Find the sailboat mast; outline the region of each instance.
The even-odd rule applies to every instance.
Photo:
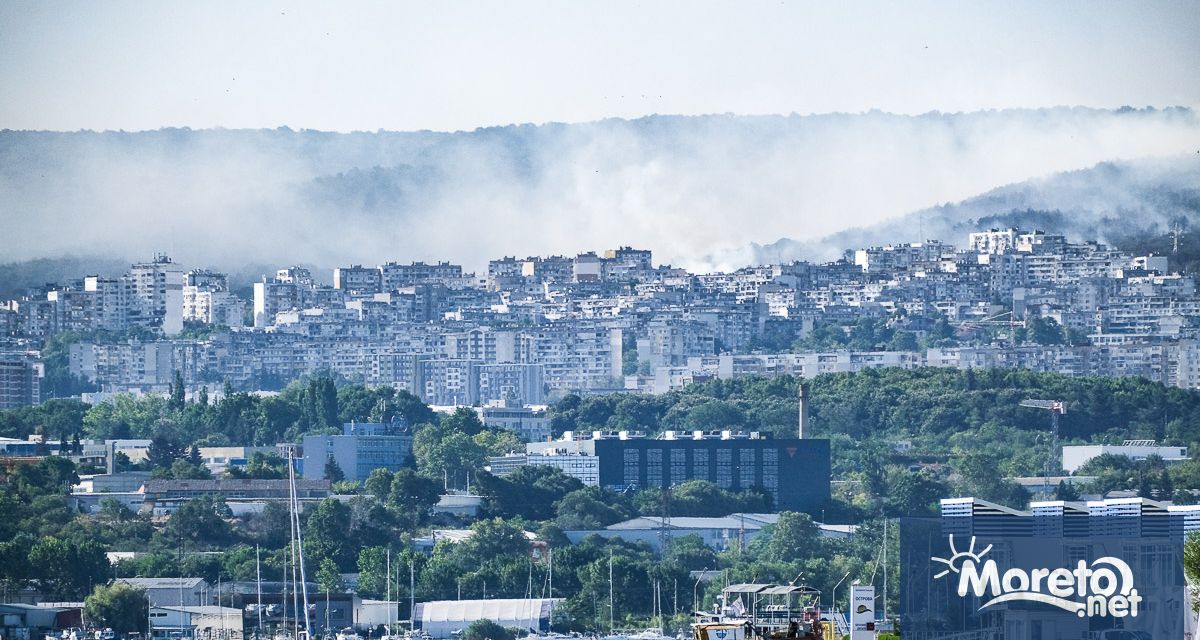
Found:
[[[395,604],[392,600],[392,580],[393,578],[391,570],[391,551],[389,546],[387,550],[386,571],[387,590],[388,612],[388,635],[390,636],[393,632],[393,628],[395,613]]]
[[[288,592],[288,557],[289,553],[285,552],[282,557],[283,561],[281,607],[282,605],[283,613],[281,623],[286,630]],[[288,551],[290,552],[290,543]]]
[[[298,551],[300,580],[300,589],[303,597],[304,615],[306,639],[311,639],[311,622],[308,615],[309,606],[305,565],[303,553],[303,542],[300,521],[298,495],[296,483],[294,464],[289,463],[289,481],[293,507],[293,517],[296,529],[296,542]]]
[[[299,631],[299,596],[298,592],[297,571],[298,562],[297,555],[296,532],[296,522],[292,515],[292,507],[289,488],[289,514],[290,538],[289,550],[292,562],[291,567],[293,618],[293,639],[297,638]],[[289,469],[292,463],[290,455],[289,457]]]
[[[410,631],[414,629],[415,619],[415,568],[410,554],[410,621],[409,619],[410,627],[409,625]]]
[[[614,626],[614,607],[613,588],[613,553],[610,548],[609,569],[609,606],[609,629],[612,633]]]
[[[883,619],[887,621],[887,601],[888,579],[888,569],[887,550],[889,542],[888,535],[888,520],[885,516],[884,523],[884,543],[882,556],[883,560],[883,598],[882,607]]]
[[[261,559],[260,558],[260,546],[256,544],[256,582],[257,604],[257,627],[256,636],[261,639],[263,622],[262,603]]]

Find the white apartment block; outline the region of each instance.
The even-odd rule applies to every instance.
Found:
[[[183,328],[183,305],[182,292],[185,274],[183,270],[175,265],[165,254],[158,254],[152,261],[132,265],[126,277],[130,282],[133,304],[129,310],[135,315],[132,324],[147,326],[160,326],[165,336],[177,335]]]

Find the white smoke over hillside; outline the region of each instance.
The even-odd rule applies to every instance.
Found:
[[[450,258],[477,270],[491,257],[572,252],[630,244],[655,249],[657,261],[698,268],[728,267],[760,258],[740,248],[784,237],[811,241],[848,228],[870,225],[934,203],[960,200],[1001,185],[1110,160],[1193,153],[1200,148],[1200,117],[1186,109],[1116,111],[1063,109],[899,116],[875,112],[860,115],[654,117],[569,125],[515,126],[446,134],[424,132],[335,134],[309,131],[168,130],[136,133],[0,132],[0,262],[69,254],[139,256],[166,249],[186,264],[311,263],[328,265]]]

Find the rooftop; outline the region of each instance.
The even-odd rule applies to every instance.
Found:
[[[227,479],[195,480],[153,479],[146,482],[145,489],[147,493],[171,491],[179,491],[212,492],[258,490],[262,491],[287,489],[288,480],[282,479]],[[327,479],[296,479],[296,485],[298,490],[327,490],[331,487]]]
[[[118,581],[137,587],[148,589],[177,588],[192,588],[201,586],[207,583],[201,578],[197,577],[186,577],[182,578],[176,577],[152,578],[133,577],[128,578],[119,578]]]

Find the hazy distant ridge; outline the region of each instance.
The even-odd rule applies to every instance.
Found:
[[[187,264],[378,263],[386,260],[451,259],[477,269],[495,255],[565,253],[626,244],[653,247],[659,260],[699,268],[728,267],[760,259],[749,247],[778,237],[812,241],[853,227],[877,229],[879,238],[910,239],[912,221],[892,223],[902,237],[874,225],[937,202],[956,202],[994,187],[1111,160],[1193,153],[1200,148],[1200,118],[1188,109],[1107,110],[1064,108],[912,116],[879,113],[800,116],[660,116],[579,124],[518,125],[452,133],[418,132],[333,133],[289,130],[165,130],[145,132],[0,132],[0,222],[5,230],[4,262],[64,254],[142,256],[165,249]],[[993,204],[972,210],[971,218],[996,213],[1022,197],[995,192]],[[956,217],[946,210],[925,220],[933,236],[937,217]],[[1056,209],[1075,211],[1065,199]]]
[[[1105,162],[1088,169],[1061,173],[1000,187],[960,202],[930,207],[870,226],[843,230],[816,241],[800,241],[784,238],[769,244],[755,244],[711,259],[715,261],[784,262],[797,259],[826,260],[838,258],[845,249],[938,239],[961,246],[970,232],[988,228],[1020,227],[1066,234],[1073,239],[1112,242],[1138,232],[1166,232],[1176,220],[1194,229],[1200,222],[1200,153],[1167,158],[1128,162]]]

